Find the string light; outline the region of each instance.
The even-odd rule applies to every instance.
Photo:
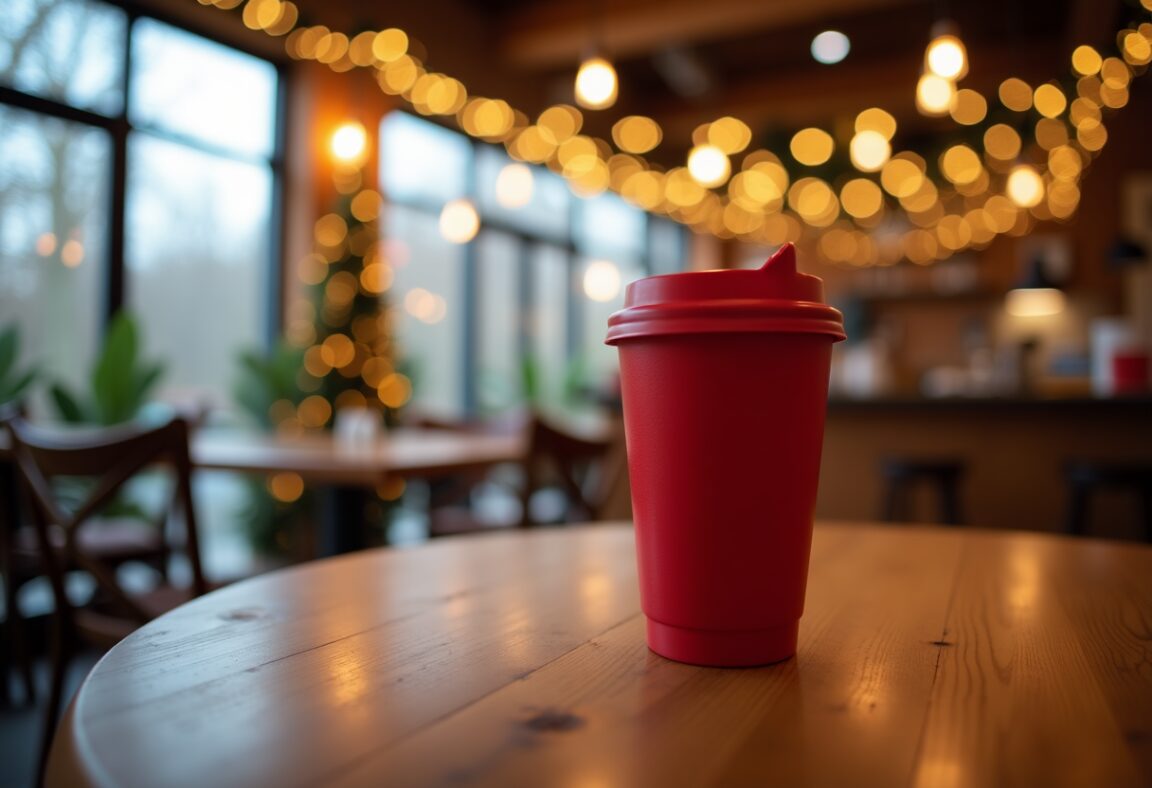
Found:
[[[709,144],[695,146],[688,156],[687,164],[690,175],[701,185],[707,187],[719,186],[727,181],[730,174],[730,163],[728,157],[719,147]]]
[[[1030,208],[1039,205],[1044,198],[1044,183],[1040,176],[1035,169],[1028,165],[1018,165],[1012,169],[1007,180],[1006,190],[1009,198],[1018,206],[1024,208]]]
[[[918,82],[916,90],[916,104],[921,113],[930,116],[942,116],[948,114],[956,95],[956,89],[953,82],[936,74],[929,73],[921,76]]]
[[[372,67],[383,92],[403,97],[423,114],[454,114],[462,130],[475,137],[505,144],[513,159],[549,165],[569,179],[574,190],[583,194],[610,187],[634,204],[704,231],[766,243],[798,240],[805,227],[814,236],[841,230],[839,199],[831,191],[830,209],[793,214],[779,196],[789,188],[789,174],[777,156],[763,148],[744,155],[740,171],[717,182],[717,187],[730,180],[726,195],[700,185],[685,167],[665,172],[635,156],[659,144],[660,126],[650,119],[645,141],[630,145],[628,136],[611,135],[622,154],[613,155],[610,144],[589,137],[595,152],[579,157],[578,167],[558,162],[564,140],[540,119],[537,124],[499,99],[476,105],[462,84],[446,75],[428,73],[419,59],[410,53],[407,34],[396,28],[375,33],[368,31],[349,37],[321,26],[298,26],[295,5],[279,0],[248,0],[247,18],[269,35],[286,35],[285,49],[292,58],[321,61],[337,72]],[[1066,153],[1055,159],[1071,178],[1046,205],[1036,204],[1037,216],[1068,218],[1079,201],[1076,180],[1108,139],[1101,112],[1126,106],[1133,72],[1152,60],[1152,23],[1117,32],[1119,57],[1106,58],[1088,46],[1077,47],[1070,60],[1073,74],[1081,79],[1067,96],[1067,120],[1078,162],[1070,166]],[[948,248],[930,249],[931,229],[951,215],[941,207],[947,201],[979,199],[1000,182],[1007,191],[1008,171],[1003,149],[990,146],[992,126],[984,132],[988,168],[973,183],[936,185],[904,150],[881,166],[881,183],[912,222],[929,234],[911,244],[886,244],[881,252],[870,238],[866,244],[846,241],[851,235],[837,235],[838,242],[819,247],[856,250],[843,261],[869,265],[904,253],[921,263],[949,256]],[[951,115],[959,125],[978,125],[987,121],[987,108],[957,93],[955,82],[967,72],[967,54],[954,30],[934,29],[917,95],[917,105],[924,114]],[[981,229],[952,234],[974,244],[987,233],[1028,232],[1032,218],[1019,221],[998,208],[986,231],[981,219],[963,223]],[[1016,112],[1025,112],[1044,101],[1021,79],[1006,79],[998,94],[1002,104]],[[695,144],[714,144],[730,156],[748,143],[731,150],[728,142],[711,138],[704,123]],[[239,8],[245,0],[200,0],[223,10]],[[1049,146],[1067,138],[1045,126],[1042,132]],[[481,106],[488,121],[482,130],[474,121]],[[1046,164],[1037,174],[1043,203]],[[987,202],[999,199],[1017,211],[1010,198],[993,194]],[[612,69],[609,105],[615,99],[616,79]],[[749,185],[763,199],[759,202],[749,197]],[[559,111],[579,114],[575,108],[553,108]],[[759,216],[748,218],[749,204]],[[810,196],[808,208],[820,200]],[[852,216],[853,220],[866,222],[872,219]],[[1048,113],[1055,104],[1043,104]]]
[[[446,203],[442,209],[439,219],[439,229],[443,238],[451,243],[464,244],[472,240],[476,235],[480,226],[480,218],[471,200],[461,198]]]

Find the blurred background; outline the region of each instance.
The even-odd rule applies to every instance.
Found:
[[[844,311],[850,336],[834,360],[819,517],[864,519],[890,513],[895,478],[926,479],[909,516],[1051,531],[1066,527],[1069,462],[1147,463],[1152,442],[1148,360],[1152,337],[1152,148],[1152,98],[1144,73],[1152,56],[1150,3],[1077,0],[757,2],[753,0],[449,0],[380,5],[340,0],[5,0],[0,36],[0,326],[5,332],[2,397],[23,399],[35,419],[109,422],[94,365],[121,363],[121,416],[162,406],[196,410],[208,428],[256,427],[288,436],[333,430],[344,411],[368,411],[389,424],[478,425],[526,412],[611,418],[618,410],[615,351],[602,344],[607,316],[622,305],[626,283],[649,273],[758,265],[784,241],[797,243],[802,269],[825,278],[828,299]],[[239,568],[278,543],[267,509],[306,502],[311,487],[292,473],[262,479],[206,472],[201,480],[219,564]],[[417,537],[429,493],[395,483],[375,491],[393,541]],[[1140,499],[1105,485],[1098,534],[1143,537]],[[951,494],[962,513],[936,514]],[[113,342],[116,315],[131,325]]]

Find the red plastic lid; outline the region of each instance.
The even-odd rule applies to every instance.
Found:
[[[627,289],[624,308],[610,316],[607,344],[615,344],[624,339],[669,334],[773,332],[825,334],[837,341],[846,339],[841,312],[824,303],[823,284],[818,277],[797,272],[795,247],[790,243],[784,245],[758,269],[716,270],[653,276],[633,282]]]

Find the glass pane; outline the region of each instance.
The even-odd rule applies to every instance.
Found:
[[[562,405],[566,392],[566,380],[569,369],[566,337],[570,282],[567,250],[553,246],[539,245],[532,250],[529,261],[530,271],[529,277],[532,283],[532,306],[527,317],[527,326],[531,345],[531,363],[539,384],[539,399],[543,404]]]
[[[520,340],[520,277],[519,273],[521,240],[509,234],[486,231],[477,240],[478,281],[477,398],[481,410],[486,413],[499,412],[519,404],[523,400]]]
[[[117,114],[124,105],[121,87],[124,64],[126,15],[122,10],[102,3],[73,0],[3,0],[0,9],[0,82],[16,89],[107,115]]]
[[[648,254],[653,274],[675,273],[685,270],[685,257],[687,245],[684,226],[676,222],[655,217],[649,217],[649,250]]]
[[[463,285],[464,247],[444,240],[438,232],[438,216],[398,206],[389,206],[383,226],[395,272],[395,283],[389,292],[396,319],[394,324],[400,357],[400,367],[413,381],[413,406],[423,414],[453,419],[464,417],[464,379],[463,375],[464,299]]]
[[[477,149],[477,195],[480,212],[485,218],[490,217],[529,234],[563,240],[567,239],[572,194],[561,177],[542,167],[532,167],[514,162],[499,147],[484,145]],[[524,178],[524,172],[531,174]]]
[[[74,390],[85,384],[99,338],[107,265],[105,254],[111,144],[105,132],[0,106],[0,327],[14,323],[21,327],[23,369],[33,362],[42,370],[42,381],[62,381]]]
[[[270,168],[216,157],[136,133],[129,141],[126,259],[126,301],[140,317],[145,348],[168,366],[162,385],[199,392],[221,405],[227,405],[240,349],[263,346],[268,304],[272,296],[269,274],[270,211],[272,180]]]
[[[268,62],[150,19],[137,20],[133,33],[130,118],[135,125],[149,126],[243,155],[267,157],[273,153],[274,143],[277,72]]]
[[[395,110],[383,118],[380,127],[380,181],[387,195],[396,200],[421,203],[439,208],[442,203],[465,195],[469,168],[471,164],[471,145],[465,137],[435,124]]]
[[[627,203],[617,195],[606,193],[596,197],[580,201],[575,243],[582,253],[589,256],[602,256],[617,259],[635,259],[641,257],[646,246],[646,217],[643,211]]]

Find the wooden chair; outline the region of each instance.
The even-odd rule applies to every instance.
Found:
[[[881,520],[888,522],[900,522],[920,519],[913,516],[913,491],[917,484],[925,484],[936,494],[938,506],[938,522],[949,525],[959,525],[964,522],[960,502],[960,486],[966,471],[966,463],[959,458],[890,457],[883,460],[881,470],[886,486],[882,510],[880,514]]]
[[[1142,462],[1110,462],[1079,459],[1067,462],[1063,468],[1068,489],[1068,506],[1066,518],[1066,529],[1069,533],[1082,536],[1088,533],[1091,520],[1091,502],[1095,494],[1106,489],[1122,490],[1131,494],[1139,501],[1145,541],[1152,542],[1152,463]]]
[[[4,456],[0,461],[0,578],[6,613],[3,629],[5,642],[12,644],[12,658],[23,679],[25,700],[30,703],[35,701],[36,691],[32,676],[28,627],[22,616],[18,602],[20,589],[29,582],[46,574],[37,537],[18,499],[20,487],[14,459]],[[132,518],[103,517],[98,528],[86,530],[82,535],[84,554],[113,569],[130,562],[145,563],[165,575],[171,551],[159,528],[159,523],[144,523]],[[0,408],[0,424],[23,418],[23,409],[11,405]],[[63,533],[57,528],[52,534],[53,542],[61,549],[64,543]],[[7,692],[7,681],[3,681],[3,691]],[[8,665],[3,665],[5,677]]]
[[[579,434],[537,414],[530,414],[519,428],[525,435],[525,454],[519,461],[520,479],[514,492],[520,503],[520,520],[503,523],[486,523],[478,520],[465,504],[469,487],[485,480],[487,471],[458,481],[451,496],[438,495],[431,501],[429,534],[433,537],[464,534],[506,525],[525,527],[543,524],[533,511],[532,498],[546,488],[557,489],[564,497],[564,510],[557,521],[564,522],[603,519],[627,519],[630,515],[630,496],[622,430],[615,426],[605,434],[590,436]]]
[[[525,478],[521,493],[522,514],[520,527],[528,527],[539,523],[532,512],[531,499],[534,494],[550,485],[558,486],[567,499],[563,518],[565,522],[603,519],[606,505],[621,482],[627,483],[626,455],[621,432],[616,426],[605,436],[586,437],[561,428],[537,414],[531,419],[527,454],[522,463]]]
[[[183,419],[173,419],[162,426],[149,429],[127,427],[68,434],[45,431],[18,419],[7,422],[11,452],[29,502],[42,571],[49,578],[54,598],[50,693],[44,720],[39,765],[41,775],[58,717],[68,663],[81,643],[107,649],[135,629],[172,607],[208,590],[199,555],[199,544],[190,484],[191,468],[188,451],[188,425]],[[179,590],[168,584],[166,575],[159,586],[143,595],[131,594],[120,585],[116,570],[124,554],[108,557],[91,548],[100,542],[91,536],[100,525],[98,516],[133,477],[161,465],[172,469],[174,479],[172,499],[166,513],[181,513],[183,548],[191,569],[191,587]],[[75,606],[66,593],[66,573],[81,569],[94,579],[97,590],[90,605]],[[66,477],[82,477],[92,482],[82,501],[66,510],[53,482]],[[177,533],[166,524],[158,531],[167,551],[175,546],[167,541]]]

